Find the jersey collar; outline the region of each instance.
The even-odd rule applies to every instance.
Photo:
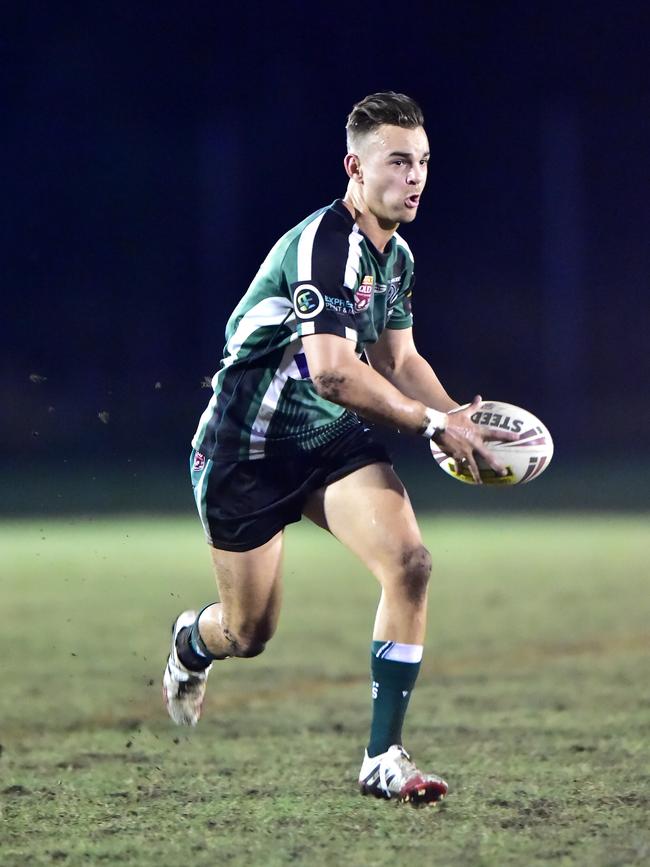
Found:
[[[382,267],[386,265],[394,249],[396,243],[394,235],[390,239],[383,253],[379,251],[365,233],[360,230],[355,222],[353,217],[341,198],[337,198],[331,205],[330,208],[344,219],[351,230],[356,226],[358,231],[362,236],[371,253]]]

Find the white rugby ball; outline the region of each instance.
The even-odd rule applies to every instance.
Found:
[[[548,467],[553,455],[553,440],[546,426],[535,416],[526,410],[508,403],[493,401],[483,401],[478,409],[472,416],[472,421],[486,431],[508,431],[519,434],[519,439],[509,442],[489,441],[484,444],[493,455],[507,470],[506,476],[499,476],[476,454],[476,460],[482,482],[487,485],[504,486],[526,483],[538,477]],[[449,475],[465,483],[475,484],[468,467],[464,465],[458,466],[454,458],[447,456],[432,439],[430,445],[436,463]]]

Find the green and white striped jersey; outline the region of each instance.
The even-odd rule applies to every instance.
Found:
[[[312,383],[302,345],[302,336],[318,333],[334,334],[355,342],[358,356],[367,345],[376,342],[385,328],[402,329],[412,326],[410,297],[414,281],[413,257],[407,243],[396,233],[381,254],[364,234],[340,199],[316,212],[281,237],[274,245],[227,323],[223,360],[211,383],[215,392],[201,418],[191,445],[207,458],[224,461],[258,459],[267,456],[289,456],[324,444],[360,422],[356,415],[319,396]]]

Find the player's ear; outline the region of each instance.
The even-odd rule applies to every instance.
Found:
[[[363,180],[363,173],[360,161],[358,155],[351,153],[347,153],[344,159],[344,166],[348,177],[361,184]]]

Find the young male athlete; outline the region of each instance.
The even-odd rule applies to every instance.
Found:
[[[285,526],[306,515],[352,550],[378,579],[382,590],[372,638],[372,725],[358,780],[363,793],[402,800],[437,801],[447,793],[447,783],[436,775],[419,772],[402,745],[402,724],[422,658],[431,561],[406,493],[384,448],[374,441],[362,418],[434,440],[444,451],[468,465],[477,482],[476,452],[497,472],[504,471],[485,448],[480,430],[470,421],[480,397],[467,409],[459,409],[413,343],[411,304],[414,276],[413,255],[396,228],[415,219],[427,177],[429,147],[419,106],[407,96],[390,92],[370,95],[354,106],[347,123],[347,195],[309,216],[277,241],[227,323],[224,357],[213,381],[214,393],[194,435],[191,467],[195,498],[212,555],[220,600],[199,611],[184,611],[173,624],[171,649],[162,684],[168,713],[177,724],[197,724],[212,661],[259,655],[275,631],[281,600],[281,561]]]

